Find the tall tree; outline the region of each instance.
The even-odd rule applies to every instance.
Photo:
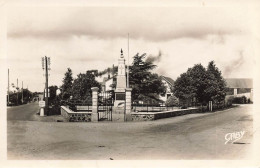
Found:
[[[72,71],[70,68],[68,68],[66,74],[65,72],[65,77],[63,79],[63,83],[61,87],[62,91],[61,96],[63,100],[65,100],[69,98],[72,94],[72,86],[73,82]]]
[[[159,94],[164,95],[166,91],[166,88],[158,75],[151,72],[156,66],[150,61],[144,61],[146,54],[139,55],[139,53],[138,53],[133,57],[134,59],[132,65],[130,68],[130,72],[129,79],[130,86],[133,90],[132,91],[132,97],[134,101],[138,101],[141,100],[146,102],[158,102],[159,100]]]
[[[76,79],[74,80],[72,88],[73,98],[80,100],[85,100],[90,99],[90,98],[92,95],[91,87],[99,87],[100,90],[101,88],[101,87],[99,83],[95,80],[95,75],[91,73],[87,73],[83,74],[82,73],[78,74]]]
[[[187,72],[180,75],[175,82],[173,90],[175,96],[183,100],[187,100],[189,99],[196,98],[196,101],[200,103],[205,104],[209,101],[214,101],[215,103],[219,103],[219,102],[224,100],[225,96],[225,82],[221,74],[221,73],[216,66],[213,61],[210,61],[206,70],[201,64],[197,64],[187,70]]]
[[[206,96],[207,96],[204,91],[205,90],[207,86],[207,81],[206,83],[207,77],[207,73],[205,68],[200,64],[195,64],[193,67],[188,69],[187,73],[191,80],[190,79],[191,84],[193,87],[193,92],[195,95],[196,100],[202,103],[206,103]]]
[[[192,84],[192,80],[191,75],[190,77],[187,73],[183,73],[175,80],[174,85],[174,87],[172,89],[173,92],[176,97],[182,100],[187,100],[192,98],[196,96],[195,92],[196,90],[196,89]]]
[[[207,96],[207,101],[214,101],[214,103],[219,103],[223,101],[224,101],[226,94],[225,87],[226,89],[226,84],[224,79],[222,76],[221,72],[216,66],[214,62],[215,61],[210,61],[207,67],[207,83],[208,87],[205,89],[205,93]]]

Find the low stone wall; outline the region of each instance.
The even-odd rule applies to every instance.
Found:
[[[132,119],[134,121],[146,121],[157,120],[157,119],[173,117],[178,116],[189,114],[196,113],[198,113],[200,110],[196,108],[192,108],[188,109],[181,109],[168,111],[158,112],[143,112],[131,113]]]
[[[61,114],[65,119],[68,122],[90,122],[91,120],[91,116],[92,112],[75,112],[71,110],[65,106],[61,106]]]
[[[79,111],[85,111],[92,112],[92,106],[76,106],[76,109]]]

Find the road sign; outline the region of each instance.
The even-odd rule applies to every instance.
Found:
[[[39,101],[39,106],[41,107],[45,107],[45,101]]]

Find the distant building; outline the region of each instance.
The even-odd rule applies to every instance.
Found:
[[[161,79],[164,84],[166,87],[166,92],[165,96],[159,96],[160,100],[162,100],[163,102],[167,102],[166,101],[169,97],[173,95],[172,91],[171,90],[171,89],[174,85],[174,81],[173,79],[169,77],[161,76]]]
[[[227,97],[233,96],[236,97],[240,97],[244,96],[251,100],[252,102],[253,100],[253,79],[249,78],[226,78],[225,81],[226,79],[227,88],[228,88],[226,93],[227,95]]]
[[[109,77],[104,77],[102,82],[100,82],[100,83],[102,87],[102,91],[104,92],[113,90],[112,85],[112,84],[116,82],[116,77],[112,77],[108,78]]]

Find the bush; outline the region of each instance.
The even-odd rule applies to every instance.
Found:
[[[247,100],[247,103],[252,104],[253,103],[250,98]]]
[[[179,105],[179,101],[178,98],[172,95],[173,96],[170,96],[167,100],[165,104],[167,106],[178,106]]]
[[[59,97],[58,96],[54,98],[55,99],[50,100],[49,104],[49,108],[48,115],[58,115],[62,114],[60,112],[61,101]]]
[[[236,97],[233,99],[233,103],[236,104],[246,104],[247,102],[247,98],[244,96],[240,97]]]
[[[231,97],[227,97],[229,98],[227,99],[225,105],[226,103],[226,107],[228,107],[232,106],[233,101],[234,97],[233,96],[229,96]]]

